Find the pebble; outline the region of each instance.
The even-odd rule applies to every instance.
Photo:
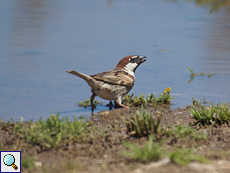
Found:
[[[214,166],[209,164],[205,164],[194,162],[192,164],[191,162],[188,166],[191,170],[199,172],[215,172],[217,168]]]
[[[170,158],[167,157],[167,158],[162,159],[157,162],[154,162],[147,165],[143,167],[142,168],[142,169],[139,168],[134,171],[133,173],[141,173],[145,170],[149,170],[153,168],[165,166],[169,165],[171,162]]]
[[[36,162],[35,163],[36,168],[37,167],[41,167],[42,166],[42,162],[38,162],[40,161]]]
[[[100,111],[100,115],[105,115],[109,114],[109,111]]]
[[[149,165],[145,166],[146,171],[147,170],[150,169],[154,167],[159,167],[166,166],[171,163],[170,157],[169,159],[168,157],[163,159],[162,159],[157,162],[150,163]]]

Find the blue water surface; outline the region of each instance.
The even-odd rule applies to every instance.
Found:
[[[16,120],[22,117],[26,120],[38,120],[41,116],[45,118],[49,117],[51,111],[55,113],[60,112],[60,117],[85,116],[90,116],[90,109],[78,108],[78,102],[89,99],[91,95],[90,88],[84,80],[64,72],[68,70],[75,70],[89,75],[108,70],[113,69],[122,57],[135,54],[147,56],[147,61],[136,70],[136,82],[130,93],[137,95],[143,94],[158,94],[168,87],[172,89],[171,95],[175,97],[173,108],[192,104],[191,98],[200,99],[204,98],[215,103],[226,101],[230,98],[229,88],[230,84],[230,15],[221,10],[216,13],[210,14],[209,9],[200,7],[194,4],[185,1],[173,2],[155,0],[147,1],[129,0],[125,1],[117,0],[100,0],[96,1],[84,0],[69,0],[65,1],[59,0],[37,0],[33,1],[27,0],[2,1],[0,8],[1,19],[0,34],[0,118],[8,121],[11,117]],[[203,72],[207,74],[211,71],[214,75],[210,78],[206,76],[196,76],[192,83],[187,83],[190,79],[188,67],[193,68],[196,73]],[[96,97],[96,99],[107,105],[108,101]],[[107,110],[107,107],[103,106],[95,111]]]

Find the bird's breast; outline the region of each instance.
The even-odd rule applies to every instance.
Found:
[[[115,85],[114,84],[102,83],[100,86],[100,87],[92,89],[93,94],[94,93],[98,96],[106,100],[117,100],[117,98],[121,96],[122,97],[126,95],[132,88],[132,86]]]

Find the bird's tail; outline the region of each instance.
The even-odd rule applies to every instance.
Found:
[[[92,78],[92,77],[82,73],[72,70],[70,71],[65,71],[71,74],[75,75],[83,79],[87,82],[90,87],[93,87],[95,84],[95,79]]]

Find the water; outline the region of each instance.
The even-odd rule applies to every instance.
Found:
[[[200,99],[204,98],[216,103],[225,101],[230,98],[229,86],[230,82],[230,15],[221,10],[213,14],[209,14],[209,9],[196,6],[195,4],[182,1],[176,3],[156,0],[146,1],[129,0],[124,2],[119,0],[115,1],[109,0],[89,1],[81,0],[77,1],[71,0],[66,1],[56,0],[37,0],[33,1],[27,0],[3,1],[0,7],[1,18],[0,35],[0,118],[8,120],[12,117],[15,120],[22,117],[26,120],[32,119],[37,121],[40,117],[47,118],[51,112],[60,112],[61,117],[84,116],[90,116],[90,109],[79,108],[76,103],[90,98],[91,94],[89,86],[81,79],[65,72],[67,70],[75,70],[87,74],[94,74],[114,68],[120,59],[125,56],[135,54],[148,56],[148,60],[136,69],[136,82],[130,93],[137,95],[143,94],[160,94],[167,87],[171,87],[172,94],[175,98],[173,108],[192,104],[191,98]],[[196,76],[192,83],[187,83],[190,78],[188,69],[189,65],[197,73],[203,72],[215,74],[211,78]],[[108,101],[96,97],[96,99],[107,105]],[[97,110],[108,110],[104,105]]]

